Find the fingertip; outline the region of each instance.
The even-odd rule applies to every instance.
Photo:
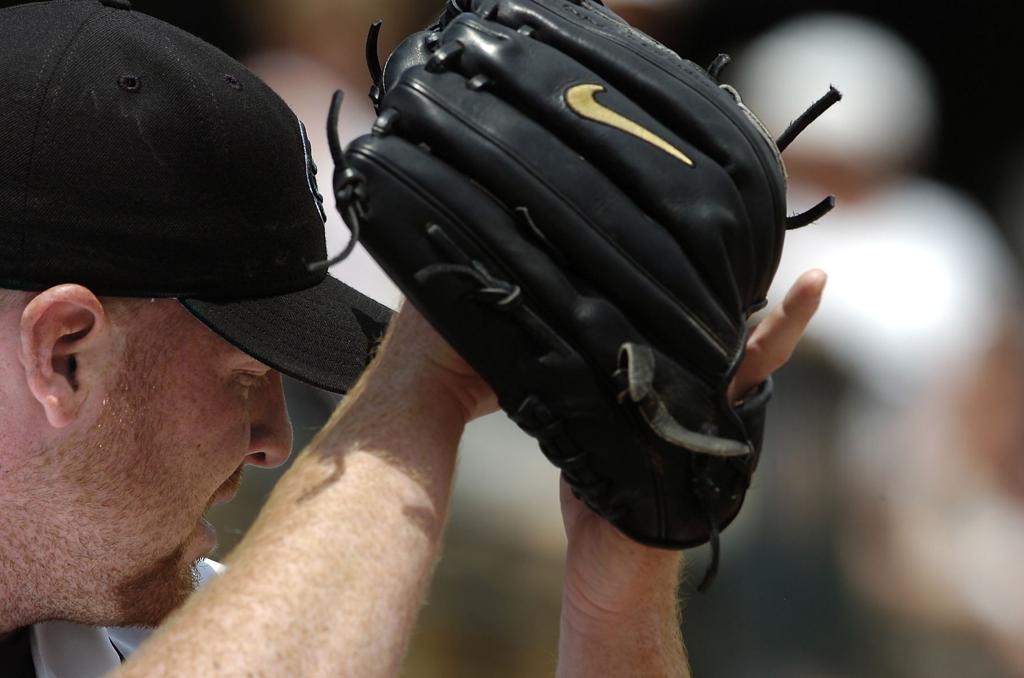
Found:
[[[819,269],[813,269],[806,272],[797,280],[792,289],[793,297],[792,302],[797,304],[817,307],[821,300],[827,283],[828,277],[824,271]]]
[[[801,319],[805,324],[814,314],[820,305],[827,280],[827,274],[821,269],[812,269],[802,274],[793,285],[783,301],[782,310],[786,315]]]
[[[820,292],[820,291],[824,289],[828,280],[828,275],[824,270],[818,269],[811,269],[803,274],[801,277],[803,283]]]

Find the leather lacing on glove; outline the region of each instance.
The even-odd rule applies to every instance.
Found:
[[[673,418],[652,385],[654,358],[650,347],[624,343],[618,368],[611,376],[621,387],[620,402],[632,401],[655,434],[673,444],[692,452],[693,490],[708,524],[711,558],[697,591],[706,591],[715,579],[720,563],[720,528],[713,509],[722,492],[707,472],[708,459],[723,458],[736,469],[747,490],[752,479],[753,465],[749,460],[752,451],[748,445],[715,437],[713,432],[700,433],[688,430]],[[427,224],[427,234],[453,263],[431,265],[416,273],[415,277],[420,283],[441,275],[458,275],[477,282],[479,299],[511,313],[539,339],[557,350],[562,340],[524,302],[521,287],[501,278],[461,250],[438,224]],[[324,270],[348,257],[359,240],[360,222],[365,216],[365,177],[348,165],[338,135],[338,118],[344,94],[339,90],[333,95],[328,120],[328,135],[331,153],[335,163],[334,188],[338,209],[351,232],[351,239],[341,252],[328,260],[311,264],[310,270]],[[721,53],[707,69],[707,73],[729,94],[770,143],[784,176],[781,154],[803,130],[841,99],[841,93],[833,87],[795,120],[777,139],[773,140],[764,126],[743,103],[735,89],[719,82],[718,75],[731,58]],[[376,53],[381,24],[378,20],[370,27],[366,49],[367,63],[373,83],[369,95],[379,117],[373,128],[376,133],[385,133],[397,120],[397,111],[380,109],[384,73]],[[812,208],[786,218],[786,230],[801,228],[821,218],[835,206],[835,196],[829,195]],[[456,42],[436,50],[425,68],[435,72],[445,70],[458,59],[462,46]],[[592,482],[575,479],[574,488],[585,495],[602,491],[609,481],[599,478]],[[762,403],[771,395],[770,378],[752,398]],[[478,76],[468,83],[471,88],[478,89],[490,82],[486,76]],[[535,232],[539,232],[523,206],[515,210]],[[456,0],[450,0],[445,14],[456,15],[462,11]],[[562,473],[571,474],[571,464],[564,464]],[[443,14],[438,26],[447,18]]]

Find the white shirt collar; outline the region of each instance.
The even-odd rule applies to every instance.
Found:
[[[33,625],[31,640],[32,652],[37,678],[98,678],[117,668],[121,662],[118,652],[127,657],[148,637],[152,629],[134,628],[96,627],[66,622],[55,621]],[[223,566],[211,560],[204,560],[198,565],[199,582],[200,586],[223,570]]]

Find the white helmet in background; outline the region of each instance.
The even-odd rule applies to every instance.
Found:
[[[900,36],[872,21],[849,15],[831,13],[806,15],[779,24],[750,43],[725,76],[735,85],[745,101],[776,136],[805,108],[835,85],[843,94],[843,101],[801,134],[786,154],[825,156],[834,161],[889,167],[912,162],[925,151],[937,124],[937,104],[932,77],[925,63]]]

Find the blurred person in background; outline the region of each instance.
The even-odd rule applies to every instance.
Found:
[[[1019,274],[989,217],[961,193],[918,174],[939,137],[934,81],[925,64],[897,34],[855,16],[827,14],[800,17],[783,23],[753,41],[724,75],[775,134],[784,129],[799,107],[836,85],[845,97],[786,151],[791,209],[803,209],[824,192],[836,194],[839,207],[812,228],[790,234],[778,277],[779,290],[810,264],[830,271],[830,294],[797,361],[831,363],[844,386],[818,383],[817,397],[801,398],[808,409],[775,419],[771,473],[762,473],[757,513],[774,511],[797,518],[784,529],[797,530],[836,508],[838,522],[819,531],[824,540],[837,527],[839,556],[846,576],[889,622],[860,628],[866,640],[881,641],[885,670],[908,676],[1024,674],[1018,640],[1024,636],[1024,582],[1014,564],[1024,559],[1024,506],[1020,472],[1024,400],[1019,317]],[[807,421],[835,420],[819,452],[806,444]],[[788,385],[784,377],[779,384],[779,402],[816,387],[813,378]],[[839,488],[838,507],[831,494]]]

